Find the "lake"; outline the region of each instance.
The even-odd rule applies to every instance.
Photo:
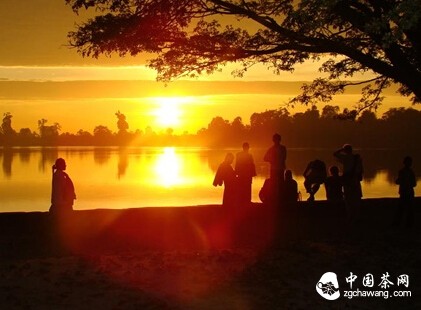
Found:
[[[223,187],[214,188],[212,184],[217,167],[227,152],[237,153],[240,149],[223,149],[164,147],[121,148],[115,147],[55,147],[49,148],[31,147],[23,148],[0,149],[0,160],[2,164],[0,175],[0,212],[33,211],[48,211],[50,204],[52,167],[57,157],[63,157],[67,163],[67,172],[75,184],[77,199],[73,208],[79,210],[103,208],[126,208],[170,206],[187,206],[220,204],[222,200]],[[400,150],[356,150],[363,156],[365,173],[363,183],[364,198],[389,197],[397,197],[397,187],[394,182],[403,157],[407,154]],[[332,156],[333,150],[319,149],[289,149],[287,163],[299,185],[303,200],[307,198],[303,185],[302,174],[309,160],[317,158],[324,160],[328,166],[337,164]],[[253,202],[259,202],[258,193],[269,173],[269,165],[262,161],[265,149],[250,149],[254,157],[258,175],[253,182]],[[325,199],[325,190],[322,186],[315,199]],[[414,160],[415,171],[417,162],[421,162],[420,155],[415,155]]]

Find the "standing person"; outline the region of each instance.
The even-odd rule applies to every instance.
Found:
[[[236,157],[235,172],[238,177],[238,201],[240,205],[250,205],[252,196],[252,178],[256,175],[256,171],[253,156],[249,152],[249,143],[246,142],[242,144],[243,151],[237,153]]]
[[[284,180],[284,174],[286,167],[286,163],[287,151],[285,146],[281,144],[281,137],[277,132],[272,136],[273,146],[269,148],[264,156],[264,161],[269,162],[270,164],[270,177],[276,180]]]
[[[73,204],[76,197],[74,186],[72,181],[69,176],[65,171],[67,167],[64,158],[58,158],[55,163],[52,167],[53,174],[52,179],[52,184],[51,203],[50,212],[57,214],[59,213],[62,214],[73,210]]]
[[[321,184],[325,182],[327,176],[326,167],[325,163],[319,159],[315,159],[308,164],[303,174],[305,179],[304,184],[306,191],[310,195],[307,201],[314,201],[316,192],[319,190]]]
[[[329,170],[330,174],[326,179],[325,183],[326,195],[327,200],[334,203],[339,203],[343,201],[343,183],[342,178],[339,174],[339,168],[336,166],[331,166]]]
[[[414,187],[416,187],[416,180],[415,175],[412,169],[412,159],[410,156],[406,156],[403,161],[404,167],[399,171],[398,176],[395,183],[399,185],[399,202],[398,207],[396,211],[394,223],[399,226],[403,216],[406,215],[406,226],[411,228],[413,219],[413,210],[414,198],[415,194],[414,191]]]
[[[287,151],[285,146],[281,144],[281,137],[277,132],[272,136],[273,145],[269,148],[264,156],[264,161],[269,162],[270,164],[270,182],[273,192],[270,196],[272,197],[272,201],[275,205],[279,202],[284,180],[284,174],[286,167],[286,163]]]
[[[348,217],[353,220],[356,216],[359,210],[361,200],[362,196],[362,191],[361,184],[363,172],[363,168],[361,156],[358,154],[354,154],[351,144],[345,144],[342,148],[334,152],[334,156],[342,163],[343,167],[343,174],[342,176],[344,192],[344,197],[346,204],[347,209]]]
[[[225,158],[223,162],[219,166],[216,173],[213,183],[214,187],[224,185],[223,202],[223,206],[234,206],[236,202],[237,190],[237,180],[235,172],[232,166],[234,159],[234,155],[231,153],[227,153]]]

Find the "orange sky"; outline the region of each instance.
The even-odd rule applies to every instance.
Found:
[[[75,23],[80,23],[87,15],[76,16],[63,0],[33,0],[29,1],[1,0],[0,6],[0,113],[10,112],[14,115],[13,124],[14,128],[30,127],[35,130],[38,118],[46,118],[52,123],[57,122],[62,125],[63,131],[92,130],[97,124],[105,125],[116,131],[114,112],[119,110],[127,116],[132,130],[151,126],[159,130],[164,130],[166,126],[173,127],[180,132],[186,130],[193,132],[208,124],[212,117],[219,115],[229,119],[239,116],[247,123],[251,113],[277,108],[299,91],[299,84],[274,84],[269,81],[307,81],[319,75],[316,65],[310,63],[302,64],[293,74],[287,73],[278,76],[261,66],[251,69],[243,79],[235,79],[229,74],[235,66],[228,66],[223,72],[200,78],[199,82],[187,84],[173,83],[166,87],[156,82],[148,82],[97,84],[86,82],[70,83],[77,80],[154,80],[155,72],[144,67],[145,56],[134,57],[102,57],[98,60],[89,58],[82,58],[75,50],[67,48],[67,33],[74,29]],[[407,105],[408,101],[391,93],[382,109],[402,105]],[[351,106],[358,98],[354,93],[340,98],[334,104]],[[174,114],[178,119],[164,121],[165,114]],[[169,96],[181,97],[168,100],[158,99]],[[225,81],[218,84],[209,84],[205,81]],[[26,83],[22,81],[41,81],[38,83]],[[261,81],[258,83],[242,83],[246,81]],[[1,81],[21,81],[12,84]],[[52,80],[56,83],[40,83]]]

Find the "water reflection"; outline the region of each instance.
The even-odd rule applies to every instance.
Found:
[[[184,166],[180,155],[176,154],[174,147],[167,147],[163,149],[163,153],[158,156],[154,165],[155,169],[155,179],[154,183],[158,186],[171,187],[182,184],[186,181],[182,179],[181,171],[183,170]]]
[[[93,150],[94,162],[99,165],[103,165],[107,164],[111,157],[110,150],[106,148],[94,148]]]
[[[117,176],[118,178],[119,179],[125,175],[127,167],[128,167],[128,157],[127,150],[125,149],[120,149],[119,153],[118,168]]]
[[[167,148],[69,148],[6,148],[0,149],[0,159],[2,163],[0,194],[0,212],[11,211],[48,211],[51,186],[51,167],[57,157],[64,157],[68,165],[68,171],[74,181],[78,196],[74,209],[111,208],[121,208],[151,206],[174,206],[212,204],[221,204],[222,189],[212,187],[212,181],[217,168],[227,152],[237,153],[239,149]],[[421,160],[420,152],[408,152],[400,150],[357,150],[363,157],[365,170],[363,183],[364,197],[397,197],[397,187],[394,182],[403,158],[408,153],[414,157],[414,168],[419,179],[421,171],[417,167]],[[288,151],[287,165],[292,171],[304,196],[302,174],[308,162],[316,157],[324,160],[328,166],[336,163],[330,150],[295,149]],[[258,192],[269,173],[267,164],[262,160],[265,150],[252,148],[251,152],[255,160],[258,175],[253,182],[253,201],[259,201]],[[324,199],[325,191],[321,189],[315,199]]]
[[[44,173],[47,171],[50,172],[53,164],[58,157],[58,149],[56,148],[40,148],[40,159],[38,165],[40,171]],[[19,152],[21,151],[20,149]]]
[[[2,165],[3,173],[6,178],[11,178],[12,174],[12,167],[13,157],[14,153],[13,153],[12,149],[6,148],[3,153],[3,158]]]
[[[26,148],[22,148],[20,152],[19,153],[19,158],[22,163],[28,164],[30,160],[30,156],[31,154],[30,150]]]

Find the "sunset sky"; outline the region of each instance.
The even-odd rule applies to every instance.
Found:
[[[74,29],[74,25],[85,19],[86,15],[76,16],[63,0],[52,1],[48,0],[1,0],[0,8],[0,113],[11,112],[14,116],[12,125],[16,131],[25,126],[35,130],[39,119],[44,118],[51,123],[60,122],[63,131],[75,132],[80,129],[91,131],[97,125],[105,125],[116,132],[116,120],[114,113],[119,110],[126,115],[130,126],[129,130],[143,129],[149,125],[158,132],[170,126],[177,132],[188,131],[192,133],[207,125],[213,116],[221,116],[230,120],[240,115],[247,124],[251,113],[277,108],[285,104],[287,100],[299,92],[300,81],[308,81],[318,75],[317,68],[313,63],[307,63],[297,68],[293,74],[287,73],[277,76],[265,68],[257,66],[242,79],[234,78],[229,74],[235,66],[228,66],[220,73],[202,77],[198,81],[169,83],[168,87],[154,81],[156,73],[144,66],[146,55],[135,57],[103,57],[99,59],[83,58],[67,46],[67,33]],[[395,106],[409,106],[407,100],[390,92],[380,112]],[[351,107],[358,98],[354,91],[338,98],[331,104]],[[302,110],[306,107],[298,107]]]

